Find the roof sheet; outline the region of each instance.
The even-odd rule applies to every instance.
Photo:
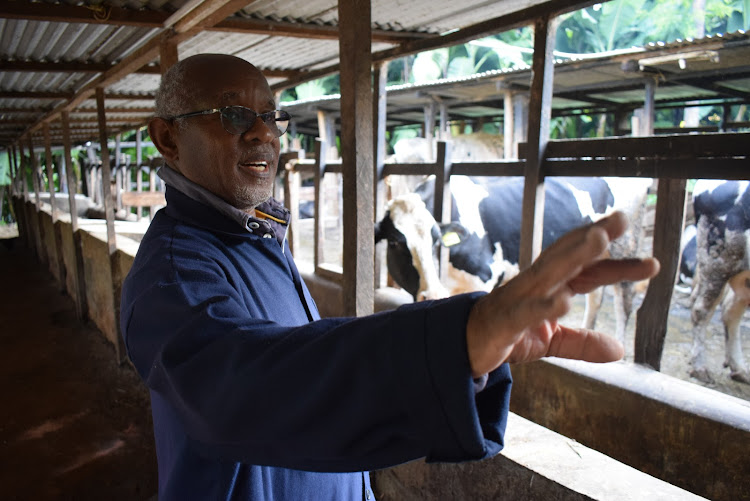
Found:
[[[171,15],[180,18],[190,4],[198,10],[219,4],[186,0],[45,0],[33,1],[17,0],[0,4],[0,118],[8,123],[23,124],[0,128],[0,145],[17,140],[24,131],[40,134],[40,120],[60,120],[51,114],[104,76],[107,70],[134,56],[159,34],[166,33],[164,23]],[[324,70],[338,64],[339,45],[335,35],[338,24],[338,0],[256,0],[212,28],[185,39],[177,46],[180,59],[197,53],[216,52],[238,55],[266,70],[272,85],[285,83],[293,72]],[[535,6],[552,9],[571,8],[577,2],[566,0],[429,0],[372,0],[372,27],[382,35],[423,38],[431,37],[476,25],[501,16]],[[105,84],[105,105],[108,110],[139,108],[131,114],[147,120],[159,79],[157,63],[159,58],[155,57],[151,65]],[[486,89],[480,83],[500,79],[509,85],[528,87],[528,68],[419,87],[415,92],[434,92],[455,100],[478,101],[484,98],[495,100],[493,82]],[[631,78],[615,68],[582,69],[576,74],[559,73],[557,84],[560,88],[576,88],[581,85],[581,74],[589,84],[607,85],[611,79]],[[677,50],[706,42],[686,40],[639,50],[650,52]],[[70,110],[74,125],[81,109],[95,109],[96,103],[89,96]],[[743,67],[750,58],[748,53],[726,54],[727,65]],[[747,36],[740,34],[711,40],[721,46],[731,43],[745,44]],[[747,75],[735,74],[730,85],[738,92],[747,92]],[[396,41],[386,42],[382,37],[371,43],[375,52],[398,46]],[[227,20],[251,23],[253,29],[222,26]],[[400,90],[392,89],[394,104],[400,91],[406,95],[413,90],[408,86]],[[659,71],[672,71],[670,65],[663,65]],[[564,102],[578,102],[569,95]],[[697,60],[688,65],[706,64]]]

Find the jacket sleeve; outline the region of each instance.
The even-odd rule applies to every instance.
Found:
[[[502,448],[511,386],[510,372],[505,365],[491,374],[487,386],[476,395],[471,377],[465,342],[465,323],[478,294],[467,294],[443,300],[407,305],[396,310],[359,318],[323,319],[294,328],[249,316],[239,297],[218,270],[200,264],[172,279],[145,277],[129,279],[123,293],[122,330],[130,358],[149,388],[172,406],[190,439],[203,455],[219,459],[313,471],[345,472],[378,469],[425,456],[429,461],[461,461],[492,456]]]

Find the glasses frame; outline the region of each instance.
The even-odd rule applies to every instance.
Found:
[[[272,133],[274,129],[279,130],[278,126],[274,127],[270,127],[268,123],[272,121],[274,124],[278,121],[275,114],[280,113],[282,117],[286,116],[285,121],[289,122],[292,116],[287,112],[283,110],[274,110],[264,113],[258,113],[251,109],[240,105],[233,105],[224,107],[186,113],[174,116],[169,118],[170,121],[197,116],[214,114],[215,113],[220,113],[221,121],[223,128],[229,133],[235,135],[240,135],[244,134],[253,128],[259,117]],[[256,115],[255,119],[250,122],[248,128],[240,133],[234,132],[227,127],[225,120],[231,120],[225,116],[226,110],[240,108],[251,112]],[[286,133],[288,126],[276,137],[280,137]]]

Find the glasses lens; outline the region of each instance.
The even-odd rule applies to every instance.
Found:
[[[240,106],[225,107],[221,111],[221,119],[224,127],[229,133],[240,135],[245,133],[253,127],[258,117],[260,116],[266,126],[277,138],[286,132],[291,116],[286,112],[281,110],[277,110],[259,115],[250,109]]]
[[[221,118],[224,129],[233,134],[241,135],[253,127],[258,115],[251,109],[240,106],[232,106],[221,109]]]
[[[277,137],[283,135],[287,131],[290,119],[291,119],[290,115],[286,111],[280,110],[276,110],[273,112],[274,116],[273,121],[270,125],[266,122],[269,127],[277,136]]]

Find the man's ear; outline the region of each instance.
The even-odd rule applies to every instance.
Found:
[[[171,166],[175,166],[179,159],[178,149],[175,136],[175,128],[171,122],[159,117],[153,117],[148,124],[148,131],[152,142],[162,155],[166,162]]]

